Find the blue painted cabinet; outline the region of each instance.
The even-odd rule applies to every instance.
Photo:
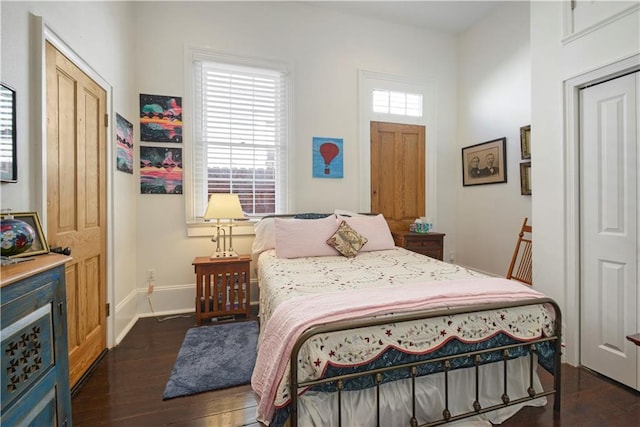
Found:
[[[1,413],[0,426],[71,426],[71,409],[67,344],[66,296],[65,283],[65,263],[71,258],[56,254],[46,254],[18,264],[1,267],[0,297],[1,379]]]

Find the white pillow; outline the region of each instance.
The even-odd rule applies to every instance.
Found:
[[[263,218],[254,225],[254,231],[255,235],[252,247],[252,255],[258,255],[266,250],[275,248],[275,225],[274,220],[276,219],[272,217],[270,218]]]
[[[395,247],[394,240],[387,223],[382,213],[374,216],[368,215],[353,217],[338,217],[338,223],[343,220],[357,232],[368,240],[366,244],[360,249],[360,252],[373,251],[391,249]]]
[[[321,219],[291,219],[275,218],[275,244],[276,256],[280,258],[295,258],[313,256],[326,256],[339,255],[338,251],[326,243],[329,238],[334,234],[338,227],[335,215],[331,215]]]

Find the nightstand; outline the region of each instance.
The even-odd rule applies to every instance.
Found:
[[[443,239],[445,235],[444,233],[429,232],[427,233],[418,233],[407,231],[394,231],[392,234],[394,239],[395,245],[443,261]]]
[[[196,278],[196,316],[197,324],[200,325],[203,319],[241,314],[249,318],[250,308],[250,256],[241,256],[234,258],[212,259],[208,257],[196,257],[193,262]]]

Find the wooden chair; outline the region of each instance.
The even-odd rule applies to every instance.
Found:
[[[531,241],[532,226],[527,224],[528,218],[525,218],[518,238],[511,262],[506,278],[519,281],[532,287],[532,239]]]

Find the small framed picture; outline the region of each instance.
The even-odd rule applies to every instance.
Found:
[[[343,167],[344,167],[343,138],[335,138],[313,137],[312,157],[312,173],[313,178],[343,178],[344,174]]]
[[[15,219],[20,220],[25,222],[34,230],[35,234],[33,243],[29,249],[19,254],[10,256],[9,258],[18,258],[49,253],[49,249],[37,212],[29,212],[15,213],[4,213],[0,214],[0,218],[3,219],[10,215]]]
[[[506,137],[501,138],[467,147],[462,148],[462,156],[463,186],[480,185],[484,184],[507,183],[506,156]]]
[[[531,186],[531,162],[524,162],[520,164],[520,169],[521,191],[521,195],[532,195]]]
[[[527,125],[520,128],[521,152],[521,159],[531,159],[531,143],[530,136],[531,126]]]

